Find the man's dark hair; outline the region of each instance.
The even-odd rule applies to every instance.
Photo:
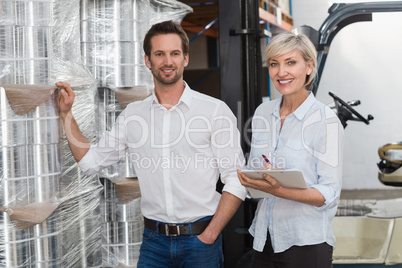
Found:
[[[178,34],[181,39],[182,43],[182,49],[185,56],[189,53],[189,41],[188,37],[186,33],[180,25],[170,20],[166,21],[155,24],[151,27],[145,36],[143,44],[143,48],[145,53],[148,57],[150,57],[151,49],[151,40],[154,36],[162,34]]]

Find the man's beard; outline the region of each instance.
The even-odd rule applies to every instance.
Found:
[[[163,72],[158,69],[156,70],[152,68],[151,67],[151,71],[155,79],[162,84],[167,85],[171,85],[175,83],[181,79],[183,73],[175,72],[175,74],[172,78],[172,76],[166,77],[162,75]],[[176,69],[175,70],[176,72]]]

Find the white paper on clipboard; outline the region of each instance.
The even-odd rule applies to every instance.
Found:
[[[267,174],[280,182],[282,186],[286,188],[305,189],[307,188],[302,172],[297,170],[275,170],[266,169],[262,170],[242,170],[242,173],[248,177],[254,179],[262,179],[263,174]],[[247,187],[248,190],[252,198],[259,198],[272,197],[272,195],[268,193],[251,188]]]

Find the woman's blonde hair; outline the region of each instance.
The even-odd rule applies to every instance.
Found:
[[[311,74],[306,76],[306,80],[305,85],[306,89],[310,89],[313,84],[315,76],[317,72],[317,52],[314,45],[306,35],[302,34],[297,34],[290,32],[284,32],[278,34],[272,38],[269,42],[266,50],[265,57],[268,68],[269,68],[269,62],[271,58],[280,56],[290,52],[297,49],[301,52],[305,61],[308,62],[311,60],[313,64]]]

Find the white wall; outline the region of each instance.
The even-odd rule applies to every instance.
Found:
[[[331,105],[332,99],[328,94],[330,90],[346,101],[357,99],[361,100],[361,105],[354,108],[365,117],[369,114],[374,115],[374,120],[367,125],[361,122],[348,121],[348,125],[345,130],[346,137],[345,145],[343,189],[366,189],[389,188],[381,184],[378,179],[378,169],[376,164],[379,160],[377,149],[387,143],[402,140],[402,13],[378,13],[373,15],[373,22],[361,22],[350,25],[341,30],[333,40],[317,94],[317,99],[327,104]],[[333,1],[313,0],[304,0],[302,1],[292,1],[294,26],[308,25],[318,30],[322,23],[328,15],[328,8],[332,5]],[[344,0],[343,3],[362,2],[357,0],[350,1]]]

